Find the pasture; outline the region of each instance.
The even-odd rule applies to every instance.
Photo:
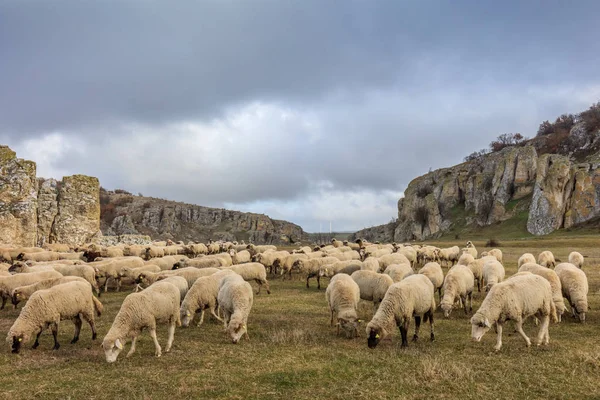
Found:
[[[385,340],[374,350],[368,349],[364,329],[373,312],[372,304],[361,302],[359,314],[364,320],[360,338],[351,340],[335,336],[335,328],[330,328],[324,288],[318,291],[313,279],[309,290],[297,277],[291,282],[271,279],[272,295],[262,292],[255,298],[248,325],[250,339],[233,346],[223,332],[222,324],[207,315],[202,327],[177,328],[173,350],[159,358],[154,357],[154,345],[145,331],[139,339],[136,352],[131,358],[124,358],[128,345],[115,364],[107,364],[100,344],[130,287],[119,293],[109,292],[100,298],[105,307],[103,316],[97,319],[98,339],[92,343],[89,327],[84,323],[79,344],[69,344],[74,329],[72,322],[64,321],[60,328],[60,350],[53,351],[50,331],[44,332],[38,350],[31,350],[31,342],[17,355],[11,354],[9,344],[5,342],[0,353],[0,399],[56,398],[89,399],[120,398],[137,399],[190,398],[233,399],[301,399],[398,398],[413,399],[540,398],[569,399],[600,398],[600,271],[600,240],[594,237],[505,241],[501,244],[507,276],[516,272],[516,261],[523,252],[537,253],[548,248],[559,259],[566,262],[569,251],[577,250],[586,256],[585,270],[590,284],[589,303],[591,308],[585,325],[577,323],[566,313],[561,324],[550,324],[550,346],[526,348],[521,337],[513,331],[511,322],[506,325],[502,351],[494,352],[495,334],[491,329],[479,343],[471,342],[469,317],[456,308],[448,320],[438,311],[435,315],[436,342],[428,341],[428,323],[422,327],[420,342],[409,344],[408,350],[400,349],[399,332],[395,332],[391,341]],[[9,305],[0,314],[0,331],[3,339],[19,312]],[[533,339],[538,329],[528,320],[524,331]],[[166,342],[166,326],[160,326],[158,336],[162,347]],[[478,308],[485,294],[475,293],[474,310]],[[432,244],[444,246],[465,244],[463,240]],[[479,252],[484,251],[483,242],[474,242]],[[410,328],[410,338],[414,327],[414,320]]]

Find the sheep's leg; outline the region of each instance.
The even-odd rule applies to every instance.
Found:
[[[441,285],[438,289],[439,302],[440,301],[441,303],[442,295],[442,288]]]
[[[317,282],[317,289],[319,290],[321,289],[320,284],[320,276],[318,275],[316,276]]]
[[[211,315],[215,318],[220,321],[222,321],[222,320],[215,312],[215,308],[210,308]]]
[[[434,341],[435,340],[434,327],[434,318],[433,309],[432,309],[427,313],[429,313],[428,316],[430,323],[430,341]]]
[[[39,339],[43,331],[43,327],[38,333],[36,337],[35,341],[32,347],[32,349],[36,349],[39,345]]]
[[[1,305],[0,310],[4,309],[5,308],[6,300],[7,302],[7,297],[3,296],[2,297],[2,307]]]
[[[307,277],[306,282],[306,288],[309,288],[309,280],[311,277],[310,273]],[[4,303],[3,305],[2,309],[4,307]]]
[[[399,327],[402,339],[401,347],[404,348],[408,346],[407,335],[409,324],[408,322],[403,322]]]
[[[523,321],[520,319],[516,321],[515,322],[515,327],[517,332],[522,336],[526,343],[526,344],[528,348],[531,344],[531,342],[530,340],[525,333],[522,328]]]
[[[265,286],[267,293],[267,294],[271,294],[270,287],[270,286],[267,280],[266,279],[263,283]]]
[[[117,284],[117,288],[116,291],[119,292],[121,287],[121,279],[119,278],[115,278]]]
[[[204,317],[204,310],[203,308],[200,312],[200,319],[197,324],[196,326],[199,327],[201,325],[202,325]]]
[[[58,350],[60,347],[60,345],[57,338],[58,338],[58,324],[57,322],[53,322],[51,325],[52,334],[54,339],[54,343],[53,350]]]
[[[130,357],[135,351],[136,347],[137,337],[136,335],[132,340],[131,348],[130,349],[126,356],[126,357]]]
[[[413,342],[417,342],[418,340],[418,336],[420,328],[421,322],[421,317],[419,316],[414,316],[415,322],[415,332],[412,340]]]
[[[547,345],[549,342],[549,335],[548,330],[550,319],[551,318],[547,315],[541,317],[541,325],[538,334],[537,340],[537,344],[538,346],[542,344]]]
[[[107,288],[109,279],[109,277],[107,277],[104,284],[104,292],[107,292]]]
[[[497,337],[497,342],[495,348],[496,351],[499,351],[501,349],[502,345],[502,325],[500,322],[496,322],[495,327],[496,325]]]
[[[465,315],[468,315],[467,298],[467,296],[465,295],[461,295],[461,301],[464,305],[464,309]]]
[[[330,309],[331,314],[330,325],[331,326],[333,327],[334,325],[334,310],[332,309]]]
[[[172,346],[174,339],[174,334],[176,326],[174,322],[169,326],[168,331],[168,336],[167,345],[165,351],[165,352],[169,352]]]
[[[75,327],[75,331],[74,336],[70,343],[72,344],[77,343],[78,339],[79,341],[79,336],[81,329],[82,325],[82,321],[80,317],[78,316],[73,320]]]
[[[153,340],[155,345],[155,356],[157,357],[161,357],[162,353],[162,350],[160,345],[159,344],[156,333],[156,329],[155,327],[151,327],[150,329],[149,327],[149,333]]]
[[[262,285],[262,284],[261,280],[257,279],[254,281],[258,284],[258,288],[256,294],[258,295],[260,292]]]

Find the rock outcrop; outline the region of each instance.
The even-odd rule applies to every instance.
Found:
[[[147,235],[155,239],[168,239],[179,241],[235,240],[263,244],[289,244],[308,239],[300,226],[286,221],[274,220],[265,215],[206,207],[128,194],[102,191],[101,196],[102,212],[102,232],[106,235]]]

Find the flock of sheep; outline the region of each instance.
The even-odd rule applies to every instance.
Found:
[[[584,323],[587,310],[588,281],[582,269],[584,257],[576,252],[570,253],[568,263],[557,264],[551,252],[544,251],[536,258],[527,252],[518,259],[518,273],[506,279],[501,250],[495,249],[480,254],[470,241],[463,247],[440,248],[419,245],[373,244],[360,240],[355,243],[341,242],[334,239],[330,245],[317,247],[302,247],[291,252],[278,250],[275,246],[256,246],[229,242],[191,243],[155,242],[149,246],[137,245],[102,247],[92,243],[75,249],[60,244],[49,244],[42,248],[0,247],[0,295],[3,309],[9,298],[15,307],[26,302],[6,337],[15,354],[35,336],[34,349],[38,347],[41,333],[49,326],[54,338],[54,349],[59,349],[58,328],[62,320],[73,320],[76,332],[71,343],[77,343],[84,320],[91,326],[92,339],[96,339],[95,317],[102,313],[103,307],[97,297],[108,290],[108,281],[113,281],[118,292],[122,281],[133,282],[134,292],[126,297],[102,343],[107,362],[114,362],[129,339],[132,344],[127,356],[135,352],[137,336],[146,328],[155,343],[155,356],[161,356],[162,350],[156,335],[156,324],[168,324],[168,336],[165,352],[171,350],[177,325],[203,324],[205,310],[222,323],[233,344],[248,336],[247,321],[253,305],[253,290],[249,282],[257,282],[257,295],[263,286],[270,293],[268,276],[292,279],[293,272],[305,277],[307,289],[314,277],[319,289],[321,277],[331,279],[325,293],[333,327],[351,337],[358,336],[359,324],[357,310],[360,299],[373,302],[374,314],[366,329],[368,347],[373,348],[396,328],[400,330],[403,348],[408,345],[408,331],[411,320],[415,321],[413,341],[418,339],[421,321],[429,323],[431,341],[435,338],[434,328],[435,292],[445,317],[450,317],[452,310],[459,307],[467,314],[472,312],[472,296],[475,289],[487,292],[482,304],[471,318],[472,338],[477,341],[493,326],[497,333],[496,351],[502,347],[502,329],[505,321],[512,320],[528,346],[532,343],[521,328],[524,320],[533,315],[540,326],[536,344],[549,344],[549,322],[559,322],[565,310],[564,298],[568,300],[573,317]]]

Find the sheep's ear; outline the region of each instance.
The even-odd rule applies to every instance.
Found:
[[[123,350],[123,344],[121,343],[119,339],[117,339],[114,344],[115,344],[115,345],[119,350]]]

